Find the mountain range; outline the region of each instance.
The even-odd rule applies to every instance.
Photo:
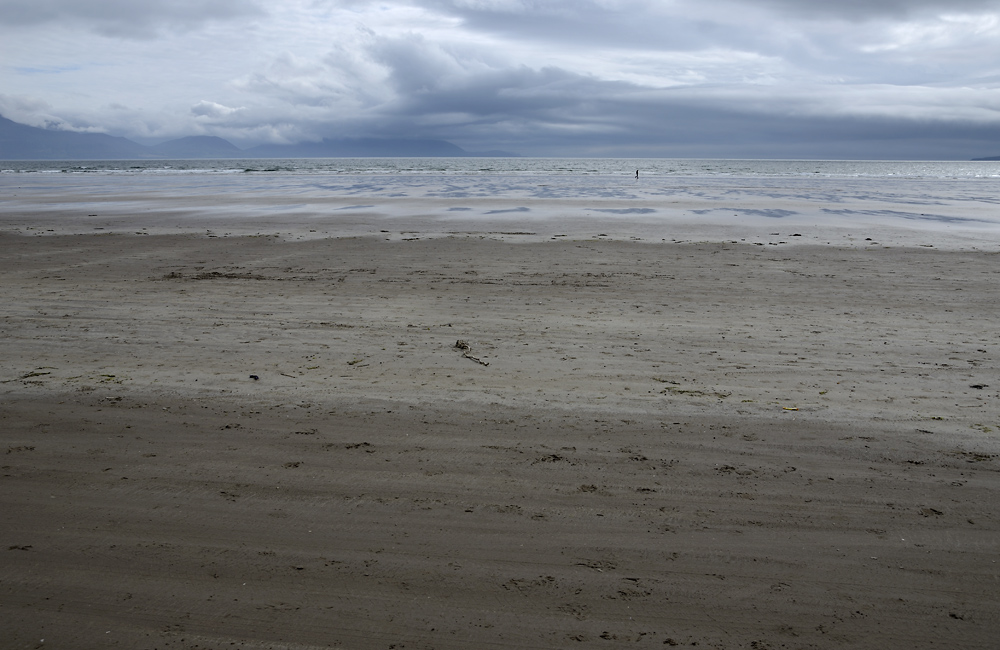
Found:
[[[469,152],[447,141],[430,139],[390,139],[368,138],[325,139],[319,142],[305,142],[294,144],[266,144],[242,150],[225,139],[212,136],[189,136],[150,146],[142,145],[126,138],[97,133],[83,133],[39,128],[21,124],[0,116],[0,160],[96,160],[226,158],[396,157],[515,157],[519,154],[501,151]]]

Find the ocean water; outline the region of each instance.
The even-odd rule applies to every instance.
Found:
[[[259,173],[275,175],[516,175],[552,176],[633,176],[637,168],[641,176],[784,177],[957,179],[1000,178],[1000,161],[963,162],[908,161],[739,160],[564,158],[334,158],[330,159],[261,159],[113,161],[0,161],[0,173],[45,173],[150,175]]]
[[[933,162],[501,158],[340,158],[336,159],[121,161],[0,161],[0,229],[37,232],[86,232],[96,230],[131,232],[221,231],[230,234],[281,233],[282,237],[403,234],[429,236],[460,232],[532,232],[542,239],[564,234],[672,241],[677,238],[732,238],[738,241],[796,231],[806,241],[877,241],[910,244],[929,233],[936,245],[1000,248],[1000,162]]]

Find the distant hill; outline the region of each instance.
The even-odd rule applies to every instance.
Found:
[[[991,156],[993,157],[975,158],[971,160],[973,161],[1000,161],[1000,156]]]
[[[126,138],[109,136],[110,135],[48,130],[17,123],[0,116],[0,159],[131,159],[147,157],[147,148]]]
[[[470,153],[447,141],[426,139],[379,139],[373,138],[335,139],[284,145],[262,145],[243,150],[224,139],[210,136],[191,136],[165,142],[152,146],[145,146],[122,137],[106,135],[44,129],[17,123],[0,116],[0,160],[79,160],[233,158],[301,158],[324,157],[467,157],[471,156],[516,157],[513,153],[498,151]]]

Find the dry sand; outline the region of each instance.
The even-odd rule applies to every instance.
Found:
[[[288,242],[269,237],[90,235],[35,237],[0,234],[0,455],[0,616],[4,648],[582,648],[698,646],[712,648],[995,648],[1000,630],[1000,433],[997,312],[1000,272],[997,254],[933,249],[572,240],[517,244],[474,235],[388,242],[370,237]]]

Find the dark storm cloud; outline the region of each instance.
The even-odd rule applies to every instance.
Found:
[[[793,93],[767,88],[738,89],[693,87],[654,89],[631,83],[604,80],[554,67],[535,69],[524,66],[484,71],[463,69],[421,39],[406,38],[404,43],[383,42],[376,48],[399,94],[349,126],[372,135],[446,137],[473,148],[484,142],[529,154],[673,156],[707,155],[761,157],[946,158],[961,157],[976,143],[1000,141],[1000,126],[936,118],[932,115],[903,115],[909,100],[899,99],[899,107],[881,106],[882,114],[823,114],[822,90],[805,99]],[[885,103],[877,88],[856,90],[856,97],[842,100],[846,107],[866,102]]]
[[[642,92],[641,88],[630,84],[604,81],[553,67],[538,69],[520,67],[467,76],[444,85],[427,88],[422,92],[403,95],[396,101],[383,107],[400,119],[410,116],[464,115],[472,122],[539,122],[553,126],[586,130],[597,124],[616,123],[621,115],[604,115],[600,111],[588,118],[594,107],[605,106]]]
[[[582,57],[574,70],[564,65],[516,63],[487,51],[490,47],[403,32],[388,37],[369,30],[349,46],[334,50],[322,60],[322,69],[276,60],[270,70],[251,75],[242,82],[243,89],[294,108],[294,120],[280,110],[231,112],[200,104],[195,112],[219,127],[249,126],[255,119],[280,121],[281,140],[345,136],[434,137],[448,139],[473,150],[498,147],[535,155],[685,155],[834,157],[960,157],[978,137],[981,143],[998,136],[989,116],[992,101],[988,94],[883,83],[882,78],[926,79],[931,75],[917,66],[905,74],[890,61],[861,52],[843,52],[828,66],[831,74],[850,72],[853,84],[836,84],[807,77],[756,84],[740,81],[739,58],[749,56],[748,71],[762,64],[758,54],[719,53],[728,81],[713,83],[710,73],[699,83],[657,83],[655,78],[631,80],[608,78],[619,70],[590,68]],[[580,12],[597,4],[573,4],[569,10],[581,25],[611,21],[600,18],[610,2],[593,13]],[[483,8],[464,6],[461,10],[518,14],[525,3],[499,3]],[[695,52],[685,66],[703,64],[702,52]],[[812,69],[821,69],[825,60],[818,55]],[[935,79],[949,79],[946,68]],[[589,59],[601,65],[603,54]],[[507,40],[514,48],[525,41]],[[558,3],[549,3],[550,14]]]
[[[0,26],[38,26],[47,25],[73,28],[84,27],[106,36],[126,38],[150,38],[166,30],[184,31],[197,28],[207,22],[254,16],[262,13],[257,3],[246,0],[0,0]]]

